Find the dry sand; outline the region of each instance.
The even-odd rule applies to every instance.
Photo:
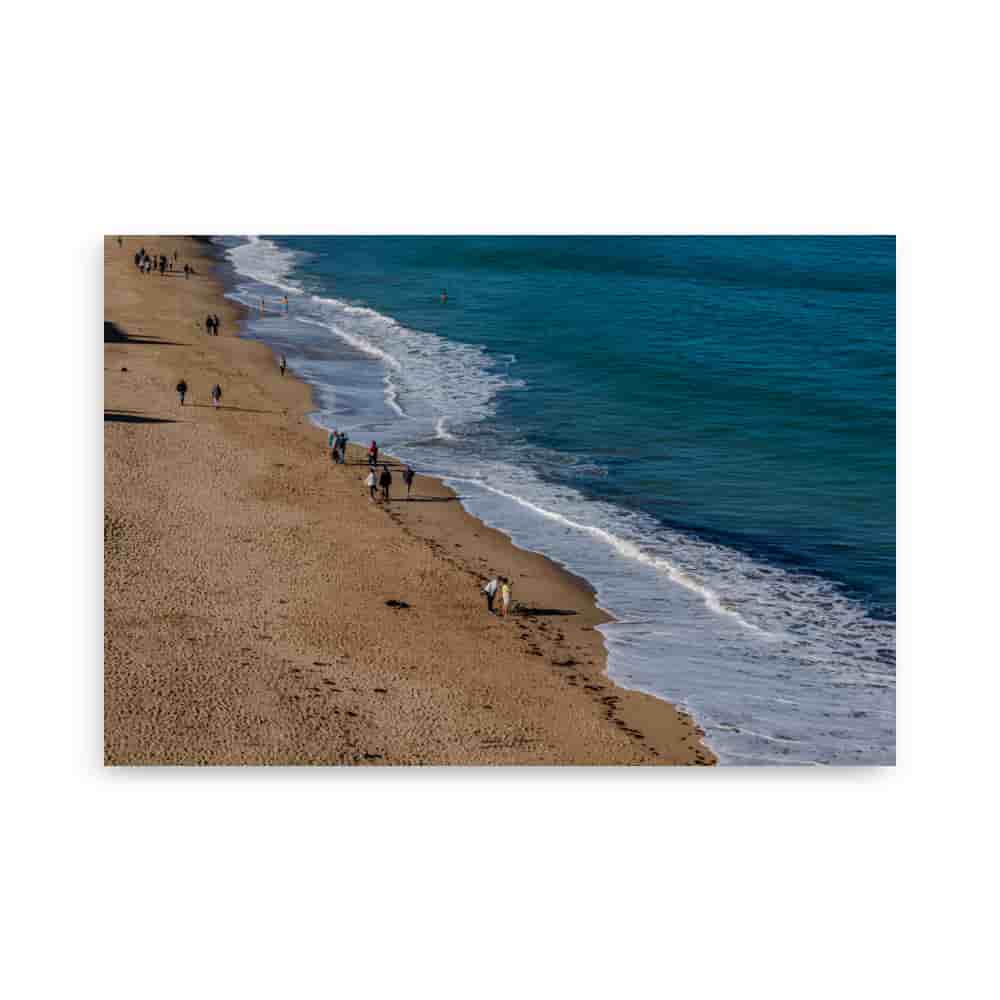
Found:
[[[241,310],[222,296],[210,251],[194,239],[147,236],[105,240],[105,759],[107,764],[713,764],[692,721],[663,700],[618,688],[606,679],[604,642],[594,626],[606,620],[587,585],[539,555],[524,551],[465,512],[441,482],[417,475],[413,502],[370,503],[363,482],[367,470],[360,447],[351,447],[345,467],[330,463],[323,432],[309,423],[310,390],[291,375],[280,376],[269,347],[237,337]],[[528,610],[504,620],[487,615],[480,584],[495,572],[513,578],[515,599]],[[132,259],[141,244],[151,253],[180,254],[173,273],[140,275]],[[207,337],[203,323],[209,311],[221,318],[221,336]],[[216,381],[223,387],[222,407],[214,411],[208,393]],[[182,408],[173,387],[183,377],[190,389]],[[198,271],[189,280],[178,270],[186,261]]]

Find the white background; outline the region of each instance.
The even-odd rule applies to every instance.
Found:
[[[4,94],[4,457],[3,832],[4,994],[11,997],[603,997],[676,996],[801,997],[978,996],[989,992],[996,907],[994,714],[996,710],[997,226],[997,35],[988,4],[790,3],[414,3],[408,4],[170,3],[36,4],[6,12]],[[898,240],[899,767],[864,771],[265,771],[104,770],[101,765],[102,234],[160,232],[405,232],[896,233]]]

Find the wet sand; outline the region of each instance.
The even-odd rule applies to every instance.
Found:
[[[605,675],[605,648],[596,626],[609,619],[595,605],[591,587],[542,556],[522,550],[463,510],[450,489],[418,474],[410,502],[396,469],[391,503],[371,503],[363,483],[368,468],[361,447],[349,446],[347,465],[331,464],[324,433],[309,422],[310,390],[290,372],[282,378],[268,346],[237,337],[241,309],[223,297],[210,252],[195,239],[147,236],[105,240],[105,762],[117,764],[712,764],[694,722],[664,701],[614,686]],[[512,578],[519,612],[506,619],[487,615],[481,584],[497,572]],[[150,253],[180,254],[173,273],[141,275],[132,260],[140,245]],[[220,336],[206,335],[205,314],[220,316]],[[222,406],[214,410],[208,393],[217,381],[223,389]],[[173,388],[182,377],[190,386],[184,407]],[[179,269],[187,262],[197,270],[189,279]]]

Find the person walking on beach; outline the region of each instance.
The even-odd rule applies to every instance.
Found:
[[[407,497],[409,500],[415,473],[410,466],[406,465],[402,473],[402,477],[407,490]]]
[[[222,395],[221,387],[218,383],[213,386],[211,393],[211,397],[213,401],[213,407],[218,408]]]
[[[338,460],[337,455],[339,440],[336,429],[332,429],[328,436],[328,448],[330,449],[331,459],[335,464]]]
[[[341,464],[346,464],[346,451],[348,436],[346,432],[341,432],[337,438],[337,445],[340,458],[339,459]]]
[[[207,333],[210,337],[213,333],[213,322],[211,314],[206,314],[205,325]]]
[[[186,262],[183,269],[184,273],[185,280],[189,279],[190,271],[190,267]]]
[[[279,367],[282,377],[285,373],[287,365],[285,356],[282,354],[280,357]]]
[[[375,503],[376,499],[375,491],[376,489],[376,478],[374,468],[372,466],[365,481],[366,486],[368,487],[371,501]]]
[[[219,335],[220,322],[219,318],[217,314],[213,314],[213,325],[214,335],[217,336]]]
[[[509,613],[509,609],[511,601],[511,596],[512,586],[511,581],[507,578],[503,576],[501,584],[502,617],[507,617]]]
[[[383,464],[379,482],[382,492],[382,499],[387,503],[390,499],[390,488],[392,481],[392,477],[387,465]]]
[[[183,406],[188,387],[185,380],[181,379],[176,386],[176,390],[179,396],[180,405]]]
[[[486,595],[487,603],[487,610],[491,615],[495,614],[493,605],[496,594],[500,584],[499,578],[494,577],[485,584],[482,588],[482,592]]]
[[[374,469],[378,462],[378,447],[376,441],[372,440],[371,444],[368,450],[368,458],[370,467]]]

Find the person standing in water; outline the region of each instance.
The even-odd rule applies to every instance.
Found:
[[[376,480],[374,467],[371,467],[365,482],[366,486],[368,487],[371,501],[375,503],[376,497],[375,493],[376,487]]]
[[[177,383],[176,390],[179,396],[180,404],[183,406],[188,387],[186,381],[182,379]]]
[[[442,288],[440,295],[440,302],[443,304],[447,303],[448,297],[446,290]]]
[[[382,492],[382,499],[387,503],[390,499],[390,488],[392,481],[392,477],[387,465],[383,464],[379,482]]]
[[[415,474],[410,466],[406,465],[402,473],[402,477],[407,490],[407,498],[409,499]]]
[[[222,395],[221,387],[218,383],[213,386],[211,393],[214,408],[218,408]]]
[[[285,373],[287,365],[285,356],[282,354],[280,357],[279,367],[282,377]]]

